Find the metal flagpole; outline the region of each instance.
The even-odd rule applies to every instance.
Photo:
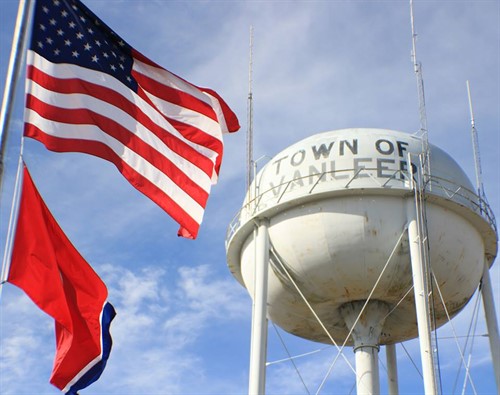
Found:
[[[9,125],[13,110],[13,106],[17,82],[24,59],[27,33],[31,21],[32,0],[20,0],[14,33],[12,43],[10,58],[6,78],[4,92],[0,114],[0,194],[2,190],[3,180],[4,162]]]
[[[249,380],[249,395],[261,395],[265,394],[265,379],[267,340],[267,297],[268,277],[269,255],[269,238],[268,229],[269,221],[266,219],[257,220],[255,258],[255,270],[254,287],[253,306],[251,340],[250,365]]]
[[[23,159],[24,137],[21,140],[21,145],[16,177],[13,196],[12,199],[10,215],[8,226],[4,252],[2,263],[0,278],[0,301],[2,296],[3,286],[7,280],[9,273],[11,261],[11,257],[15,234],[18,211],[20,200],[19,195],[21,190],[23,179]]]

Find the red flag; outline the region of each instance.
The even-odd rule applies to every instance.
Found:
[[[113,307],[107,301],[108,292],[106,286],[75,248],[52,216],[35,187],[25,166],[21,199],[10,270],[7,281],[19,287],[45,312],[55,319],[56,341],[56,354],[50,382],[63,391],[71,394],[97,380],[103,370],[111,348],[111,338],[109,334],[109,325],[115,314]]]
[[[160,206],[181,225],[179,235],[194,239],[197,235],[212,184],[216,181],[223,154],[222,133],[239,130],[238,119],[218,94],[209,89],[197,87],[164,69],[141,54],[126,43],[84,5],[79,0],[37,0],[31,42],[27,57],[27,98],[25,118],[25,135],[38,140],[51,150],[59,152],[83,152],[111,161],[130,183]]]

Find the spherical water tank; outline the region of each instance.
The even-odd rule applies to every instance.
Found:
[[[286,331],[311,340],[330,343],[329,339],[288,277],[287,271],[336,341],[343,342],[349,331],[341,314],[342,305],[367,299],[382,271],[386,267],[371,298],[390,307],[380,338],[380,344],[400,342],[418,336],[407,230],[407,203],[415,201],[410,178],[418,177],[420,165],[418,155],[422,150],[422,139],[401,132],[378,129],[344,129],[313,135],[285,149],[268,162],[258,174],[248,192],[243,207],[230,225],[226,242],[228,265],[234,276],[252,295],[254,287],[255,244],[253,231],[255,218],[268,218],[271,250],[268,289],[268,317]],[[426,184],[425,220],[429,241],[430,264],[449,313],[453,316],[464,307],[473,294],[480,280],[485,258],[491,265],[497,252],[497,236],[494,218],[487,205],[479,200],[469,179],[453,159],[439,148],[430,145],[430,178]],[[446,313],[437,289],[433,291],[436,325],[446,323]],[[413,171],[409,171],[408,153],[412,154],[411,159]]]

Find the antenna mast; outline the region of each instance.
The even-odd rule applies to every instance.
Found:
[[[482,208],[485,197],[482,178],[482,174],[480,154],[479,150],[478,137],[477,131],[475,125],[472,103],[470,87],[469,81],[467,79],[466,83],[468,95],[470,115],[471,119],[471,133],[473,149],[475,165],[475,171],[477,192],[480,199],[480,204],[481,208]]]
[[[252,81],[253,49],[253,26],[250,26],[249,58],[249,75],[248,88],[247,111],[247,177],[247,191],[251,192],[250,191],[250,186],[252,182],[253,178],[253,104]]]
[[[415,302],[416,309],[425,393],[434,395],[440,393],[440,377],[436,372],[436,361],[434,352],[437,348],[436,344],[437,340],[430,335],[436,324],[433,319],[434,303],[431,297],[433,288],[428,236],[425,193],[428,187],[429,191],[432,187],[430,182],[431,176],[430,157],[423,77],[421,63],[417,60],[416,45],[417,36],[414,24],[413,0],[410,0],[410,11],[412,35],[412,60],[417,83],[420,124],[418,135],[421,139],[422,151],[419,156],[421,176],[417,178],[417,183],[414,188],[415,209],[409,204],[408,218],[412,220],[408,230],[408,235],[412,234],[412,243],[414,251],[411,256],[412,266],[412,271],[414,278]],[[407,159],[410,163],[411,156]]]
[[[421,63],[417,60],[416,47],[416,43],[417,35],[415,31],[414,23],[413,4],[413,0],[410,0],[410,11],[412,35],[412,60],[417,81],[417,86],[419,106],[420,126],[419,136],[421,137],[422,141],[423,165],[424,175],[424,181],[429,179],[430,175],[430,156],[428,138],[427,120],[425,103],[424,86]]]

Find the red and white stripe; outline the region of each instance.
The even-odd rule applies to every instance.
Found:
[[[75,65],[67,64],[54,64],[32,51],[28,51],[27,98],[25,117],[25,135],[41,141],[48,149],[59,152],[83,152],[111,161],[129,182],[159,205],[181,225],[179,235],[196,238],[212,183],[216,180],[223,152],[222,132],[238,130],[237,119],[215,92],[198,88],[156,65],[134,51],[133,75],[139,86],[137,94],[111,76]]]

